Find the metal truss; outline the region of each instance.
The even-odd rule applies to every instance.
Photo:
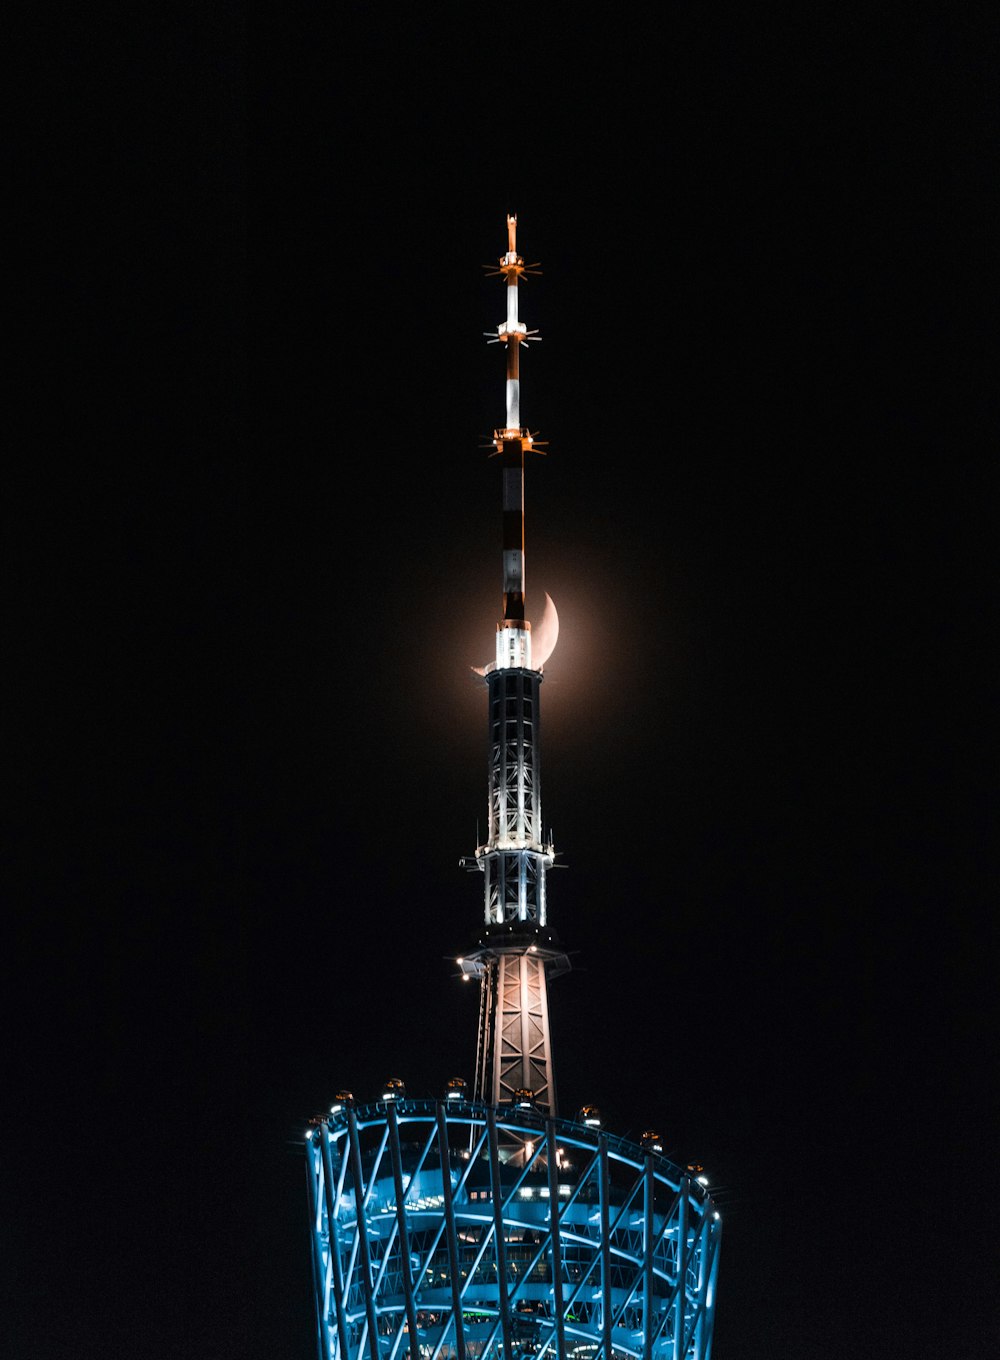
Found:
[[[306,1156],[319,1360],[479,1360],[551,1357],[555,1360],[710,1360],[721,1224],[710,1197],[686,1173],[658,1155],[584,1125],[476,1103],[450,1100],[385,1102],[344,1112],[310,1131]],[[523,1147],[524,1156],[505,1161],[504,1138]]]
[[[486,934],[460,962],[465,975],[478,977],[482,989],[474,1092],[478,1100],[496,1105],[509,1100],[517,1090],[530,1090],[544,1113],[556,1113],[555,1088],[547,1003],[547,976],[567,970],[570,962],[547,930],[546,872],[555,859],[552,845],[544,842],[540,790],[539,701],[540,673],[526,668],[497,669],[488,675],[490,744],[488,839],[465,864],[484,873]]]
[[[529,921],[545,925],[547,917],[547,908],[545,872],[553,857],[534,851],[484,852],[480,865],[485,876],[486,919],[490,923]]]
[[[529,669],[493,671],[489,676],[490,761],[489,842],[492,847],[510,843],[542,845],[540,797],[536,797],[538,764],[537,723],[540,674]]]
[[[554,1076],[547,1000],[546,957],[539,953],[527,951],[501,954],[484,962],[482,1016],[479,1048],[477,1055],[475,1095],[478,1100],[496,1105],[512,1101],[516,1090],[531,1090],[537,1103],[546,1112],[556,1110]]]
[[[552,847],[544,839],[541,805],[539,728],[539,672],[523,669],[495,670],[488,675],[490,742],[488,843],[477,849],[475,864],[485,874],[485,918],[487,925],[518,921],[545,926],[547,915],[545,873],[553,861]]]

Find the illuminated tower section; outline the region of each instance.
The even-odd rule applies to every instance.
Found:
[[[636,1143],[605,1130],[596,1106],[583,1106],[574,1120],[558,1116],[548,1023],[547,981],[570,965],[547,921],[545,879],[555,854],[543,831],[539,754],[539,687],[559,626],[549,597],[532,633],[524,609],[523,469],[532,436],[520,426],[519,350],[532,336],[518,320],[517,283],[527,269],[516,251],[514,218],[508,218],[508,250],[498,263],[507,288],[507,318],[492,339],[507,346],[507,424],[493,435],[503,491],[503,605],[494,660],[481,669],[489,696],[489,837],[464,864],[485,876],[485,918],[475,948],[459,961],[465,977],[481,985],[475,1090],[453,1075],[436,1098],[408,1094],[401,1078],[387,1080],[378,1097],[365,1103],[340,1090],[328,1112],[311,1119],[305,1145],[317,1360],[711,1360],[722,1224],[700,1166],[669,1161],[658,1133],[648,1129]],[[391,986],[379,1004],[394,1005]],[[419,1017],[399,1016],[401,1027]]]
[[[540,1111],[556,1114],[556,1092],[548,1012],[547,978],[570,967],[547,921],[546,873],[555,855],[542,822],[539,694],[544,654],[533,665],[531,628],[525,617],[524,462],[535,441],[520,423],[519,349],[539,337],[518,319],[518,280],[530,269],[516,251],[516,218],[507,216],[508,250],[500,259],[498,273],[506,284],[506,319],[489,338],[506,348],[506,425],[494,431],[495,453],[500,462],[502,498],[502,616],[497,627],[495,661],[483,669],[489,693],[488,838],[464,864],[484,875],[484,927],[475,948],[460,961],[464,975],[480,980],[481,996],[475,1083],[475,1099],[493,1105],[511,1101],[517,1091],[530,1091]]]

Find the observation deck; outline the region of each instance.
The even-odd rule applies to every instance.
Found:
[[[556,1360],[710,1360],[721,1222],[710,1195],[690,1174],[655,1151],[583,1123],[545,1117],[540,1111],[451,1100],[385,1100],[358,1108],[348,1103],[310,1130],[306,1148],[318,1346],[320,1360],[480,1359],[549,1356]],[[524,1149],[516,1162],[506,1152],[512,1140]]]

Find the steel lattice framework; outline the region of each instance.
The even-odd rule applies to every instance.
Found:
[[[539,690],[542,676],[536,671],[520,669],[492,671],[487,677],[489,697],[490,758],[488,790],[488,842],[476,852],[479,865],[485,876],[486,924],[520,921],[544,926],[547,921],[545,870],[553,863],[553,846],[544,843],[542,830]]]
[[[655,1153],[582,1124],[465,1101],[398,1101],[345,1109],[313,1130],[306,1146],[319,1357],[323,1360],[418,1360],[483,1360],[520,1357],[591,1360],[710,1360],[721,1224],[711,1198],[689,1174]],[[522,1165],[501,1159],[503,1135],[520,1140],[527,1151]]]

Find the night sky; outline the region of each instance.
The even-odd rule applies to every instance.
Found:
[[[28,157],[30,339],[21,348],[31,436],[8,451],[5,836],[7,1054],[5,1355],[304,1360],[315,1355],[301,1142],[305,1121],[344,1086],[367,1098],[392,1074],[421,1096],[474,1069],[476,998],[453,967],[482,917],[481,879],[458,870],[486,816],[486,696],[470,669],[490,659],[500,600],[499,470],[480,447],[503,418],[503,354],[480,337],[504,316],[503,286],[480,268],[505,250],[505,213],[518,213],[518,249],[544,271],[521,289],[521,317],[545,338],[522,358],[522,418],[550,444],[526,476],[528,617],[552,594],[563,629],[542,688],[545,814],[566,869],[550,874],[550,915],[576,965],[550,992],[561,1111],[595,1101],[616,1133],[659,1128],[671,1156],[707,1166],[724,1218],[716,1360],[994,1355],[1000,1346],[997,1300],[994,777],[986,714],[990,557],[987,366],[972,341],[987,304],[967,280],[988,257],[978,178],[995,44],[958,17],[897,30],[828,13],[525,10],[334,8],[246,20],[238,9],[74,21],[45,51],[45,76],[26,107],[39,152]]]

